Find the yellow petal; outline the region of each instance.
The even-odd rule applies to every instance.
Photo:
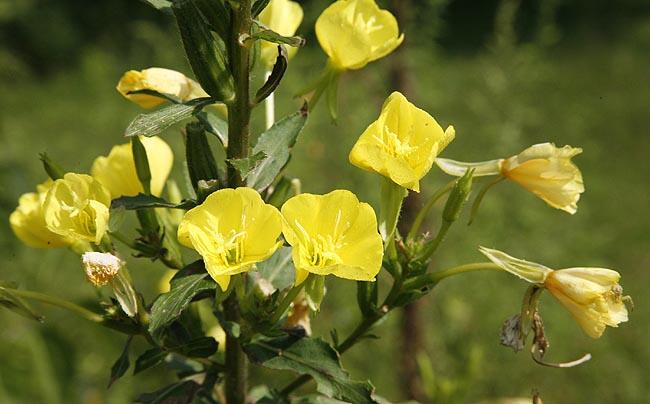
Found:
[[[42,203],[45,198],[47,190],[51,184],[46,187],[39,187],[39,192],[35,192],[23,194],[19,199],[19,205],[9,217],[9,221],[12,229],[15,234],[22,242],[31,247],[38,248],[50,248],[66,246],[71,243],[66,238],[49,230],[46,225],[42,208]]]
[[[111,200],[109,191],[92,177],[84,174],[67,173],[63,178],[55,181],[47,193],[43,205],[44,217],[48,230],[73,240],[83,240],[97,243],[101,240],[108,228],[109,208]]]
[[[293,248],[292,256],[296,270],[296,284],[301,283],[306,277],[308,272],[320,275],[332,274],[343,278],[361,280],[373,280],[381,268],[383,252],[383,244],[377,228],[377,222],[374,210],[367,204],[359,202],[354,194],[345,190],[337,190],[324,195],[302,194],[289,199],[283,206],[281,210],[284,219],[283,232],[286,240]]]
[[[135,164],[130,143],[113,146],[108,156],[100,156],[94,160],[91,170],[91,174],[108,189],[114,199],[122,196],[133,196],[144,191],[136,172]],[[151,193],[157,196],[161,195],[162,191],[173,166],[173,152],[167,143],[158,137],[139,137],[145,148],[152,176],[151,183]]]
[[[582,175],[579,169],[570,159],[581,152],[581,149],[568,146],[559,149],[549,142],[532,146],[521,153],[506,160],[502,167],[502,174],[534,194],[553,207],[574,214],[577,210],[577,203],[584,188]]]
[[[399,36],[399,29],[395,17],[389,12],[378,7],[374,0],[339,0],[330,5],[319,17],[315,25],[317,37],[322,48],[329,57],[332,64],[339,69],[360,69],[370,62],[378,59],[392,52],[403,40],[403,35]]]
[[[593,338],[597,338],[601,336],[607,326],[617,327],[619,323],[628,321],[627,310],[622,300],[622,289],[618,283],[620,276],[618,272],[603,268],[569,268],[553,271],[546,279],[545,286],[553,296],[557,298],[569,311],[584,331]]]
[[[281,244],[277,240],[282,228],[280,213],[272,206],[264,203],[259,194],[251,188],[238,188],[236,189],[222,189],[212,194],[200,205],[187,212],[180,223],[178,230],[178,239],[180,243],[196,250],[203,258],[208,272],[222,287],[227,284],[226,278],[232,275],[250,270],[254,264],[270,257]]]
[[[155,96],[143,94],[128,94],[132,91],[145,90],[151,90],[163,94],[171,95],[185,101],[191,90],[186,76],[176,71],[168,69],[154,67],[142,70],[143,71],[130,70],[123,75],[117,85],[117,90],[126,98],[132,101],[142,107],[147,109],[155,107],[165,102],[164,99]]]
[[[432,116],[412,104],[399,92],[394,92],[387,99],[382,108],[379,118],[366,129],[350,152],[349,159],[352,164],[363,169],[376,172],[387,177],[400,186],[419,192],[419,180],[427,174],[438,154],[452,141],[456,133],[451,126],[445,132]]]

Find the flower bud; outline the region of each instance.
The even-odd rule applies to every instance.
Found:
[[[88,280],[96,286],[102,286],[108,284],[119,272],[122,266],[122,261],[114,255],[109,253],[93,252],[87,252],[82,255],[82,263]]]
[[[468,169],[464,176],[458,179],[450,193],[445,205],[442,216],[445,222],[451,223],[457,220],[468,197],[472,187],[473,169]]]

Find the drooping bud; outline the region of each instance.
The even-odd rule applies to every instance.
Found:
[[[113,254],[97,252],[87,252],[82,255],[82,263],[88,280],[96,286],[102,286],[108,284],[118,273],[123,265],[121,260]]]
[[[468,169],[464,175],[457,180],[448,198],[443,211],[442,217],[445,222],[451,223],[457,220],[468,197],[472,187],[473,169]]]

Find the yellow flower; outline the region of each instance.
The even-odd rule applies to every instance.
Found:
[[[142,186],[137,176],[131,143],[113,146],[108,156],[100,156],[94,160],[90,173],[110,191],[112,199],[122,196],[133,196],[145,191]],[[152,194],[158,196],[162,193],[164,186],[173,166],[173,152],[167,143],[158,137],[139,137],[146,151],[152,177],[150,186]]]
[[[303,18],[303,11],[301,6],[296,2],[288,0],[271,0],[265,8],[259,15],[258,19],[265,26],[283,36],[293,36],[295,33]],[[274,66],[277,56],[277,44],[266,41],[261,41],[261,60],[269,70]],[[297,47],[287,47],[288,57],[291,58],[297,51]]]
[[[520,185],[540,198],[552,207],[574,214],[577,210],[577,203],[584,190],[582,175],[579,169],[570,159],[581,153],[583,149],[566,146],[559,148],[551,143],[543,143],[531,146],[519,154],[506,159],[501,159],[472,163],[468,163],[440,158],[436,159],[436,164],[449,175],[462,176],[468,168],[475,168],[474,176],[502,175]]]
[[[33,192],[24,194],[19,198],[19,205],[10,216],[9,220],[11,227],[15,234],[22,242],[31,247],[40,248],[50,248],[66,246],[70,244],[71,241],[60,235],[49,230],[46,226],[42,205],[48,190],[52,184],[51,180],[37,186],[37,192]]]
[[[325,9],[317,20],[315,27],[318,40],[324,51],[328,56],[333,67],[340,70],[355,69],[362,68],[368,63],[386,56],[401,44],[404,38],[403,34],[399,35],[397,20],[389,11],[380,9],[374,0],[338,0]]]
[[[55,181],[47,193],[43,206],[45,223],[50,231],[75,240],[84,240],[99,243],[107,230],[109,217],[109,208],[111,200],[109,191],[95,179],[88,175],[71,173],[66,173],[63,178]]]
[[[171,95],[183,101],[188,101],[195,98],[207,97],[209,96],[201,87],[198,83],[179,72],[173,70],[153,67],[139,71],[135,70],[127,71],[121,78],[116,88],[124,97],[144,108],[153,108],[165,102],[164,99],[152,95],[142,94],[128,94],[129,92],[141,90],[151,90],[163,94]]]
[[[324,195],[302,194],[289,199],[281,208],[283,219],[283,234],[288,243],[293,247],[292,254],[296,272],[296,285],[302,283],[310,273],[321,275],[332,274],[345,279],[373,281],[381,268],[383,253],[382,239],[378,232],[375,212],[369,204],[360,202],[352,192],[345,190],[336,190]]]
[[[619,323],[628,321],[628,312],[624,303],[623,290],[619,284],[620,274],[612,269],[586,267],[552,270],[540,264],[529,262],[512,257],[500,251],[480,247],[480,251],[493,262],[505,270],[529,282],[545,287],[560,303],[566,307],[583,330],[592,338],[599,338],[603,333],[606,326],[617,327]]]
[[[275,207],[264,203],[259,194],[254,189],[241,187],[236,189],[224,189],[214,192],[201,204],[186,213],[178,228],[178,238],[180,243],[197,251],[203,258],[207,271],[223,290],[227,289],[230,280],[230,276],[250,270],[253,265],[270,257],[282,243],[277,241],[282,229],[281,215]]]
[[[501,169],[502,175],[517,183],[543,200],[552,207],[574,214],[577,210],[577,203],[584,188],[581,172],[571,160],[571,158],[581,153],[582,149],[569,146],[558,148],[552,143],[544,143],[531,146],[519,154],[504,161]]]
[[[357,167],[370,171],[374,171],[389,178],[400,186],[419,192],[419,180],[427,174],[437,156],[455,137],[454,127],[450,126],[444,131],[432,116],[413,105],[400,92],[394,92],[388,97],[383,106],[379,118],[368,127],[351,150],[349,157],[350,162]]]

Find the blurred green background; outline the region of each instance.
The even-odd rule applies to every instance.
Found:
[[[317,108],[296,146],[288,174],[301,177],[304,192],[325,192],[337,188],[351,189],[373,204],[378,200],[378,177],[351,167],[346,156],[358,136],[377,115],[384,98],[401,82],[409,98],[441,122],[456,126],[457,138],[442,155],[461,160],[484,160],[512,155],[532,144],[546,141],[582,147],[585,152],[575,160],[584,174],[586,189],[575,217],[553,209],[513,184],[502,183],[489,193],[473,226],[457,223],[439,251],[436,268],[481,260],[476,248],[481,243],[552,267],[601,266],[621,271],[624,290],[635,298],[636,309],[619,329],[608,329],[599,341],[587,337],[558,303],[545,296],[541,307],[551,345],[549,361],[572,360],[590,351],[594,360],[574,369],[554,369],[537,366],[526,352],[516,354],[498,344],[501,322],[517,312],[526,285],[512,277],[496,273],[473,273],[446,281],[418,306],[421,341],[404,340],[398,311],[375,331],[382,339],[369,341],[346,354],[342,361],[355,378],[371,378],[380,395],[397,402],[408,397],[402,365],[404,348],[415,344],[426,402],[475,402],[503,397],[530,396],[535,389],[547,403],[642,403],[650,396],[647,287],[650,280],[648,161],[650,153],[650,4],[644,0],[605,1],[571,0],[502,1],[442,0],[380,1],[383,7],[399,7],[406,39],[400,52],[343,77],[340,90],[340,120],[332,125],[323,106]],[[96,309],[96,291],[85,281],[76,256],[67,250],[34,250],[22,245],[12,234],[7,221],[20,195],[45,178],[37,155],[44,151],[71,171],[87,172],[93,159],[123,141],[123,129],[141,111],[113,90],[123,71],[158,66],[189,72],[172,19],[135,0],[117,0],[90,3],[78,0],[0,0],[0,211],[0,279],[18,281],[23,288],[54,294]],[[47,317],[42,325],[0,309],[0,403],[129,403],[138,393],[159,388],[170,378],[161,368],[123,378],[107,391],[108,370],[121,351],[125,338],[50,307],[34,306]],[[317,73],[325,61],[313,33],[313,22],[329,1],[302,1],[306,16],[299,31],[309,42],[292,61],[286,78],[277,94],[278,116],[297,110],[300,103],[291,96]],[[333,326],[344,336],[358,318],[354,283],[328,279],[329,296],[320,315],[312,321],[316,333],[325,336]],[[149,300],[154,299],[162,269],[144,260],[130,259],[131,272]],[[182,141],[177,127],[164,134],[177,153],[175,178],[182,183]],[[449,179],[435,168],[422,182],[424,197]],[[274,379],[262,376],[256,381],[281,386],[291,377]],[[256,114],[255,128],[262,128],[262,109]],[[435,229],[438,212],[433,212],[430,224]]]

